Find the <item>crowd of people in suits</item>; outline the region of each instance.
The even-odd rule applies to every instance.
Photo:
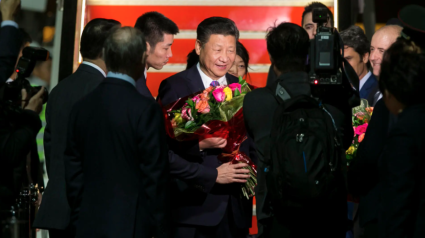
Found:
[[[162,81],[157,98],[153,97],[146,84],[148,68],[161,70],[171,57],[173,40],[179,29],[174,22],[158,12],[148,12],[139,17],[134,27],[122,27],[119,21],[108,19],[92,19],[82,31],[80,50],[83,61],[76,71],[52,89],[46,109],[47,125],[44,134],[46,166],[49,179],[33,227],[49,230],[50,238],[83,237],[156,237],[196,238],[213,237],[246,238],[252,223],[252,198],[248,200],[240,195],[240,186],[250,176],[245,164],[222,163],[218,158],[227,142],[224,138],[214,137],[201,140],[177,141],[168,137],[165,131],[163,112],[158,101],[165,105],[208,88],[214,82],[224,85],[237,84],[239,75],[248,79],[249,54],[239,40],[239,30],[231,19],[220,17],[209,17],[198,24],[195,49],[188,54],[187,69]],[[425,127],[421,123],[425,116],[425,103],[421,91],[425,84],[425,41],[424,8],[412,6],[401,9],[399,25],[387,25],[378,30],[369,41],[361,28],[353,26],[340,32],[344,47],[344,56],[359,77],[358,94],[375,108],[364,139],[351,166],[335,173],[337,180],[332,198],[306,208],[284,220],[279,217],[286,212],[273,207],[267,185],[267,166],[263,163],[269,155],[274,112],[280,105],[274,95],[280,84],[290,96],[312,95],[306,66],[310,42],[316,35],[318,26],[312,19],[312,10],[326,6],[316,2],[306,6],[302,19],[302,27],[292,23],[281,23],[268,29],[266,40],[271,64],[266,87],[253,90],[245,96],[243,110],[248,137],[239,148],[257,164],[256,211],[260,237],[345,237],[347,230],[352,230],[355,237],[423,237],[425,233],[425,158],[423,154]],[[9,123],[5,114],[1,121],[0,138],[2,166],[0,170],[0,210],[11,206],[23,180],[30,152],[41,124],[37,116],[41,109],[43,91],[30,98],[23,94],[24,103],[17,112],[23,122]],[[1,0],[3,21],[0,32],[0,88],[12,73],[22,45],[22,39],[10,13],[17,7],[18,0]],[[323,100],[325,109],[333,119],[343,148],[348,149],[353,138],[351,107],[343,100]],[[361,199],[353,214],[354,225],[347,222],[347,192]],[[332,12],[328,10],[328,20],[324,25],[333,29],[334,21]]]

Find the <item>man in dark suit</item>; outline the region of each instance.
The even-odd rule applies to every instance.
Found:
[[[173,236],[177,238],[232,237],[247,237],[248,229],[251,225],[252,213],[252,200],[248,200],[241,195],[240,183],[245,183],[249,176],[244,164],[232,165],[228,163],[221,163],[216,157],[222,153],[221,148],[225,148],[226,140],[222,138],[209,138],[209,139],[180,142],[169,139],[168,144],[172,153],[178,155],[170,157],[170,170],[174,178],[172,185],[173,202],[172,209],[174,223]],[[227,73],[236,58],[236,42],[239,36],[239,32],[234,22],[230,19],[218,17],[212,17],[201,22],[197,29],[196,53],[201,57],[198,64],[163,81],[160,85],[158,99],[164,106],[178,99],[201,91],[213,84],[218,85],[226,85],[238,82],[237,78]],[[241,145],[241,150],[248,154],[255,160],[250,152],[250,145],[249,140]]]
[[[171,20],[160,13],[156,12],[148,12],[139,17],[136,22],[134,27],[138,29],[142,32],[146,42],[147,42],[147,56],[144,74],[142,76],[137,82],[136,85],[137,90],[143,95],[149,97],[153,97],[147,86],[147,71],[150,67],[160,71],[172,56],[171,46],[174,40],[174,35],[179,32],[177,25]]]
[[[311,95],[308,75],[305,71],[305,61],[307,57],[309,41],[307,33],[300,27],[291,23],[282,23],[270,31],[267,36],[267,48],[274,66],[274,70],[278,78],[274,83],[268,84],[266,88],[257,89],[247,94],[245,98],[243,107],[246,126],[249,134],[254,140],[258,155],[257,178],[258,184],[256,188],[257,215],[260,237],[345,237],[347,213],[345,183],[341,172],[341,182],[337,187],[338,194],[335,198],[304,214],[299,214],[302,218],[296,223],[300,226],[294,227],[287,224],[279,223],[274,214],[286,212],[274,210],[271,204],[270,196],[265,179],[265,166],[263,162],[269,152],[272,141],[270,141],[273,115],[279,105],[275,95],[277,84],[281,84],[292,98],[299,95]],[[325,104],[325,108],[330,112],[341,135],[345,150],[351,145],[353,131],[351,124],[351,108],[347,105],[347,110],[343,112],[335,107]]]
[[[123,27],[112,32],[105,42],[104,53],[105,62],[109,72],[106,78],[99,86],[73,107],[70,118],[65,159],[66,188],[71,211],[71,222],[76,231],[76,238],[103,237],[141,238],[162,237],[169,237],[169,177],[168,154],[163,116],[161,108],[153,99],[142,96],[136,91],[136,81],[143,73],[146,44],[140,31],[130,27]]]
[[[0,88],[12,74],[15,68],[15,66],[22,44],[22,35],[18,29],[18,25],[13,20],[13,15],[16,9],[20,2],[19,0],[5,0],[0,2],[0,8],[2,15],[2,19],[0,31]]]
[[[382,95],[379,90],[373,97],[377,101],[363,141],[361,142],[357,151],[357,155],[350,164],[348,175],[348,184],[350,192],[354,195],[360,196],[359,209],[359,217],[360,227],[364,229],[364,237],[378,237],[378,228],[377,226],[379,197],[378,160],[380,155],[386,138],[396,119],[394,116],[391,116],[383,101],[379,99]],[[372,38],[370,59],[374,75],[379,76],[384,52],[395,42],[401,31],[401,27],[393,25],[389,25],[382,28],[375,33]]]
[[[66,134],[69,116],[72,108],[75,103],[94,89],[102,82],[106,75],[106,68],[102,53],[103,43],[114,27],[119,27],[120,23],[114,20],[100,19],[94,19],[87,24],[82,34],[81,43],[81,53],[83,58],[83,62],[76,71],[76,72],[63,80],[52,90],[46,110],[46,119],[47,123],[44,135],[44,142],[47,172],[49,177],[49,181],[43,196],[43,200],[35,220],[34,226],[39,228],[48,229],[51,238],[61,238],[72,237],[69,226],[70,224],[70,209],[66,195],[65,182],[64,159],[64,155],[66,144]]]
[[[368,100],[370,106],[374,106],[376,102],[374,99],[375,94],[379,91],[378,82],[376,78],[369,69],[370,66],[369,59],[370,44],[366,36],[361,28],[357,26],[352,26],[345,30],[340,33],[341,38],[344,44],[344,57],[350,64],[358,75],[360,82],[359,86],[360,98]]]

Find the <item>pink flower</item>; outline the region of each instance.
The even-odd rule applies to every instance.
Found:
[[[182,118],[188,121],[190,120],[191,121],[195,120],[194,119],[192,115],[191,108],[184,107],[182,110]]]
[[[366,124],[360,125],[355,129],[355,133],[358,135],[360,135],[366,132],[367,126],[368,128],[368,123],[364,123]]]
[[[194,104],[198,103],[201,99],[199,95],[196,96],[192,98],[192,101],[196,103]]]
[[[229,87],[232,91],[233,92],[237,89],[238,89],[240,93],[241,91],[241,84],[237,83],[233,83],[229,85]]]
[[[212,93],[217,102],[223,102],[225,99],[225,94],[223,90],[223,88],[217,88],[212,92],[214,93]]]

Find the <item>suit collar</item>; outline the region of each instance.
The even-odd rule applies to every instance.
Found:
[[[188,69],[187,70],[186,81],[191,92],[194,93],[199,92],[205,90],[205,88],[201,77],[196,64],[195,65]],[[239,82],[238,78],[234,76],[227,73],[226,72],[226,76],[227,84],[229,85],[233,83],[237,83]]]
[[[100,77],[105,78],[103,74],[98,70],[91,66],[84,64],[80,64],[80,65],[77,70],[78,71],[82,71],[89,72],[87,73],[93,74]]]
[[[363,80],[361,81],[366,80],[361,89],[363,92],[363,90],[367,90],[376,86],[377,82],[378,84],[376,77],[371,73],[369,77],[367,79],[366,77],[362,79]]]

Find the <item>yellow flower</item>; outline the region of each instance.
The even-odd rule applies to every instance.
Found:
[[[348,154],[352,155],[354,152],[355,151],[355,147],[354,146],[350,146],[348,150],[347,149],[346,154]]]
[[[226,97],[226,101],[230,101],[232,98],[232,90],[228,87],[227,87],[223,89],[224,94],[225,92]]]
[[[182,123],[183,122],[183,118],[181,117],[181,113],[174,113],[174,119],[173,120],[178,124]]]

